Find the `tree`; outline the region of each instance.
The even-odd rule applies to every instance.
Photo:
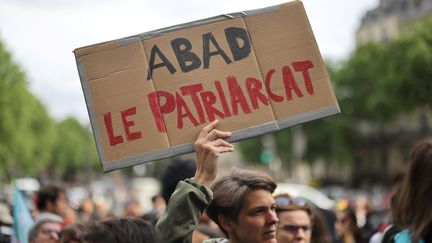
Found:
[[[29,174],[34,174],[39,168],[43,168],[49,160],[50,154],[50,148],[52,141],[52,121],[48,115],[46,110],[42,103],[29,92],[25,76],[18,66],[13,62],[11,56],[0,41],[0,139],[0,168],[3,173],[2,178],[8,178],[8,180],[16,176],[21,176]]]
[[[432,77],[432,35],[430,31],[432,24],[432,18],[424,22],[411,26],[400,38],[386,45],[382,45],[370,43],[358,48],[342,66],[341,68],[331,73],[333,78],[337,95],[342,112],[341,120],[342,124],[351,124],[350,134],[357,139],[351,139],[352,143],[346,142],[351,146],[349,150],[353,156],[351,163],[356,166],[360,165],[357,151],[361,149],[371,151],[376,150],[381,154],[377,162],[381,164],[381,170],[385,175],[389,158],[388,153],[389,147],[401,138],[398,130],[393,128],[392,124],[397,122],[402,114],[412,114],[421,109],[430,112],[432,85],[430,81]],[[344,139],[349,139],[349,136],[344,136]],[[359,169],[353,169],[355,174]]]
[[[388,155],[389,146],[399,138],[400,134],[391,125],[397,122],[402,114],[411,114],[419,111],[425,113],[431,111],[432,97],[432,33],[430,29],[432,25],[432,18],[412,26],[398,39],[388,44],[384,45],[370,43],[356,49],[350,57],[337,68],[329,67],[329,71],[342,113],[331,117],[303,124],[302,128],[307,138],[307,150],[304,158],[311,163],[316,160],[323,158],[329,168],[335,162],[339,165],[348,165],[361,166],[361,156],[362,151],[378,150],[380,154],[379,163],[383,172],[387,171]],[[277,138],[278,152],[284,163],[289,159],[291,135],[289,128],[274,134]],[[261,148],[261,140],[257,138],[240,144],[241,150],[250,162],[257,158],[257,153]],[[357,168],[353,168],[354,173],[361,172]],[[426,120],[426,126],[430,126]]]
[[[56,124],[56,137],[52,152],[53,158],[50,167],[54,170],[64,172],[65,179],[71,179],[73,180],[77,171],[88,171],[96,168],[100,170],[100,164],[99,162],[95,144],[91,131],[82,125],[74,118],[68,118]]]
[[[409,111],[422,106],[430,106],[432,103],[432,96],[430,95],[432,91],[432,33],[430,30],[432,26],[432,18],[429,18],[424,21],[410,26],[401,38],[392,43],[388,47],[388,52],[392,54],[392,57],[387,65],[386,74],[383,80],[383,88],[392,90],[393,101],[400,100],[401,108],[405,111]]]

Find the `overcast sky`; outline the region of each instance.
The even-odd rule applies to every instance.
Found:
[[[0,0],[0,38],[27,76],[30,88],[36,96],[40,98],[54,118],[63,119],[68,116],[75,117],[84,123],[89,123],[88,116],[73,53],[73,50],[79,47],[128,36],[164,27],[222,14],[270,6],[288,1],[280,0],[219,0],[215,1],[199,0],[186,0],[180,1],[168,0],[12,0]],[[348,57],[355,45],[355,31],[359,25],[362,17],[366,11],[378,5],[378,0],[303,0],[304,5],[321,52],[325,59],[342,60]]]

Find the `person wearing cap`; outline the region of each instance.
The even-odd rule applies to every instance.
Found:
[[[62,229],[61,223],[63,222],[62,218],[57,215],[53,214],[46,213],[38,217],[31,228],[29,232],[28,237],[29,243],[53,243],[58,242],[60,237],[60,233]]]

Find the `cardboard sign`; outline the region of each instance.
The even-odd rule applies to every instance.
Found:
[[[267,8],[219,16],[76,49],[75,53],[78,69],[99,154],[105,171],[112,170],[193,151],[193,144],[202,127],[215,119],[221,119],[218,129],[233,132],[232,142],[282,129],[294,125],[341,112],[302,3],[298,0],[288,3]]]

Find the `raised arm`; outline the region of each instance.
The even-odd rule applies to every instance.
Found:
[[[193,232],[199,222],[200,216],[212,199],[212,194],[209,188],[217,176],[217,160],[221,153],[234,151],[234,146],[223,139],[230,137],[232,133],[220,131],[215,128],[219,121],[216,120],[204,127],[201,131],[195,143],[195,147],[197,168],[194,177],[178,183],[175,191],[169,200],[166,210],[157,223],[156,229],[163,243],[182,242],[191,242]]]

